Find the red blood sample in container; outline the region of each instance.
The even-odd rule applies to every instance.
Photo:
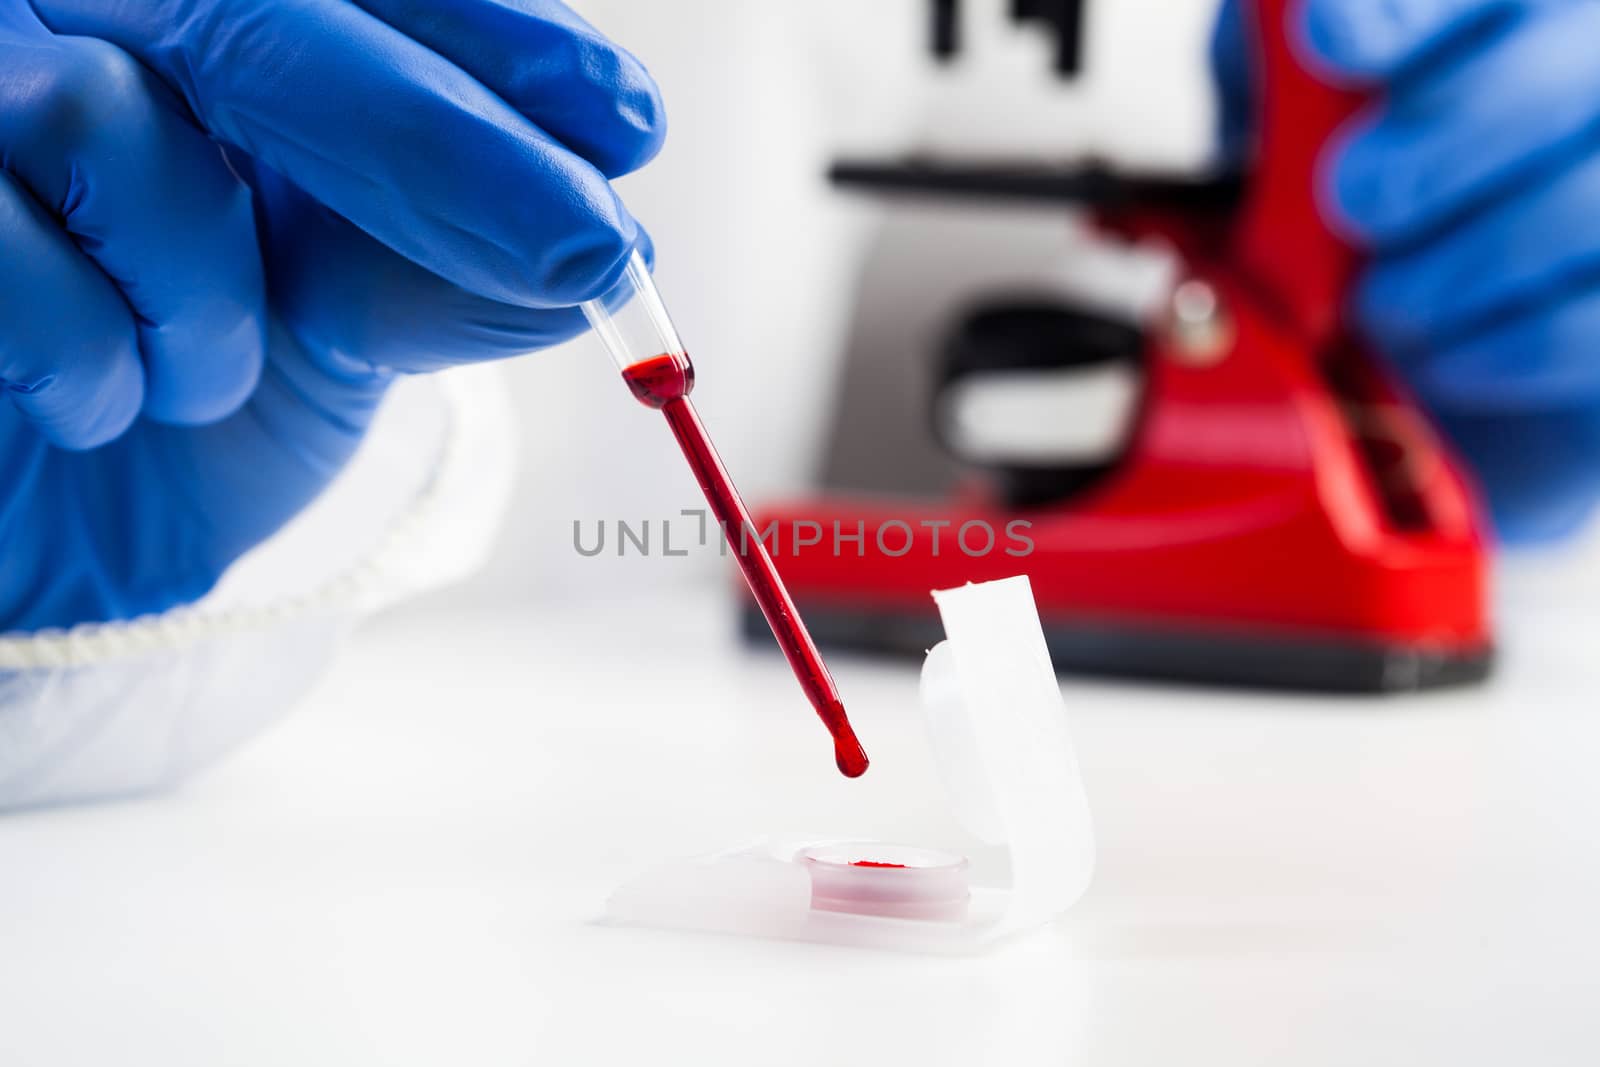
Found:
[[[967,915],[970,897],[967,859],[958,855],[935,850],[876,842],[838,842],[810,846],[800,851],[795,858],[806,870],[812,883],[811,907],[814,911],[934,921],[959,921]]]

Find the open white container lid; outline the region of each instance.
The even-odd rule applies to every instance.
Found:
[[[817,839],[770,839],[724,853],[666,864],[619,888],[608,901],[608,918],[620,923],[928,952],[976,952],[1008,935],[1041,925],[1067,911],[1087,890],[1095,864],[1092,824],[1060,693],[1026,576],[933,593],[948,637],[928,653],[922,672],[921,697],[930,741],[954,815],[975,837],[1009,851],[1010,885],[972,887],[970,905],[960,918],[918,919],[813,908],[813,883],[801,853],[831,844]],[[884,871],[889,879],[904,872]]]

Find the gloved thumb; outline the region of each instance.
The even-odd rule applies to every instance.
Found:
[[[1537,6],[1540,0],[1304,0],[1302,37],[1313,55],[1336,72],[1361,80],[1387,80],[1452,41],[1484,28],[1524,7]]]

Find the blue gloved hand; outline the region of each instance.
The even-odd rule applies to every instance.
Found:
[[[0,0],[0,380],[10,395],[0,414],[0,630],[61,626],[155,612],[202,596],[234,560],[303,509],[352,455],[392,375],[517,354],[565,339],[585,329],[575,303],[606,293],[634,247],[649,244],[606,180],[639,167],[657,152],[665,132],[657,91],[642,67],[556,0],[194,0],[184,3],[95,0]]]
[[[1600,60],[1600,5],[1587,0],[1305,0],[1294,16],[1311,64],[1334,79],[1375,86],[1379,98],[1340,138],[1326,167],[1330,186],[1322,192],[1333,224],[1371,256],[1353,308],[1364,334],[1390,359],[1478,472],[1502,537],[1520,542],[1561,536],[1579,526],[1600,500]],[[1238,0],[1227,0],[1212,49],[1222,97],[1224,147],[1247,144],[1252,78]]]

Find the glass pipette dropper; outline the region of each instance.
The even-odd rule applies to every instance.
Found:
[[[729,544],[733,547],[747,584],[804,691],[833,738],[837,765],[843,774],[853,778],[865,773],[869,762],[848,720],[836,686],[779,575],[689,396],[695,381],[694,369],[641,256],[636,251],[629,261],[622,284],[609,298],[582,304],[583,311],[639,402],[663,412]]]

